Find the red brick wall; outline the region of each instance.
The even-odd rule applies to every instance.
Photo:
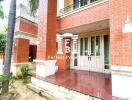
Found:
[[[127,15],[127,13],[130,14],[131,22],[132,24],[132,0],[110,0],[110,47],[111,59],[111,63],[112,65],[127,66],[132,66],[132,33],[124,34],[122,31]]]
[[[57,0],[40,0],[39,5],[40,9],[39,10],[38,28],[38,36],[43,39],[40,40],[40,45],[37,46],[37,59],[42,60],[47,60],[48,58],[48,56],[56,56],[56,23],[57,17],[56,19],[57,7]]]
[[[13,61],[15,63],[21,63],[28,62],[29,52],[29,40],[20,38],[16,38],[18,39],[15,39],[15,42],[16,46],[14,48]]]
[[[61,31],[67,29],[68,29],[79,26],[88,24],[99,21],[109,19],[109,2],[106,2],[100,5],[96,5],[98,6],[92,7],[87,9],[74,14],[70,15],[66,17],[60,18],[58,21],[58,31],[61,30]]]
[[[30,34],[37,35],[38,31],[38,29],[37,24],[35,24],[32,22],[25,19],[20,18],[20,19],[16,21],[16,24],[15,31],[22,31]]]

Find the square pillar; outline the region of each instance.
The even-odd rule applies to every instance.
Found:
[[[17,38],[17,40],[16,38],[14,44],[15,42],[14,46],[14,50],[13,61],[15,63],[27,63],[29,59],[29,40],[21,38]]]
[[[55,70],[56,66],[55,68],[56,58],[55,60],[56,52],[56,33],[57,11],[57,0],[40,0],[39,3],[39,10],[38,27],[38,31],[39,45],[37,47],[37,56],[36,65],[37,63],[36,75],[44,77],[50,75],[54,74],[55,72]]]
[[[14,75],[19,76],[21,76],[21,65],[24,64],[28,64],[29,58],[29,40],[27,39],[20,38],[16,38],[14,43],[13,58],[13,62],[11,67],[11,71]]]
[[[70,69],[70,65],[71,55],[70,56],[71,52],[71,38],[68,38],[62,37],[62,41],[61,42],[63,43],[59,43],[59,40],[58,43],[58,47],[61,47],[59,45],[62,45],[62,50],[61,53],[58,49],[57,56],[57,60],[58,70],[69,70]]]
[[[132,82],[132,78],[130,77],[128,77],[132,75],[132,32],[126,33],[123,32],[123,28],[124,28],[127,17],[128,16],[130,17],[130,21],[132,25],[132,0],[109,0],[110,10],[110,56],[111,62],[110,60],[111,65],[112,75],[112,95],[117,97],[124,98],[132,99],[132,94],[131,96],[132,90],[131,86]],[[116,92],[120,90],[120,92]]]
[[[57,0],[40,0],[39,3],[40,8],[39,11],[38,26],[38,38],[40,38],[39,43],[40,41],[40,43],[37,48],[37,59],[40,60],[50,60],[52,59],[48,56],[56,56],[56,29],[57,15],[56,17],[57,11]]]
[[[110,57],[111,61],[110,62],[112,66],[111,65],[112,70],[118,70],[123,71],[124,68],[124,71],[131,71],[132,73],[132,33],[123,33],[123,29],[125,25],[125,21],[126,21],[128,15],[130,17],[130,21],[132,25],[132,9],[131,4],[132,6],[132,0],[110,0]],[[119,9],[117,10],[114,9]]]

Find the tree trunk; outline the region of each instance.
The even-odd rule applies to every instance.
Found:
[[[12,50],[13,44],[14,30],[15,26],[16,14],[16,0],[11,0],[10,8],[8,22],[8,30],[7,39],[5,52],[5,56],[4,61],[5,61],[4,66],[3,73],[4,71],[4,76],[8,78],[9,80],[10,76],[10,70],[11,64]],[[4,83],[3,81],[2,88],[2,94],[4,94],[8,93],[9,83],[9,81],[5,81]]]

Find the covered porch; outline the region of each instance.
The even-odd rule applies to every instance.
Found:
[[[31,77],[32,85],[30,83],[29,87],[33,87],[36,86],[40,88],[40,91],[42,91],[46,92],[55,97],[61,100],[82,100],[80,99],[87,100],[92,100],[92,96],[93,98],[94,96],[95,100],[112,100],[112,90],[111,79],[111,75],[109,74],[98,73],[94,72],[78,70],[70,69],[72,70],[60,71],[59,71],[54,75],[49,76],[44,78],[45,77],[35,76]]]

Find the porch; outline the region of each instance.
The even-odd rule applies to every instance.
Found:
[[[62,100],[81,100],[81,99],[85,100],[92,100],[92,97],[95,97],[95,100],[112,100],[112,90],[111,79],[111,75],[109,74],[98,73],[94,72],[78,70],[67,70],[65,71],[59,71],[54,75],[49,76],[44,78],[44,77],[35,76],[31,78],[32,84],[33,85],[43,89],[39,91],[42,91],[47,92],[52,95]],[[80,99],[78,98],[82,98]]]

